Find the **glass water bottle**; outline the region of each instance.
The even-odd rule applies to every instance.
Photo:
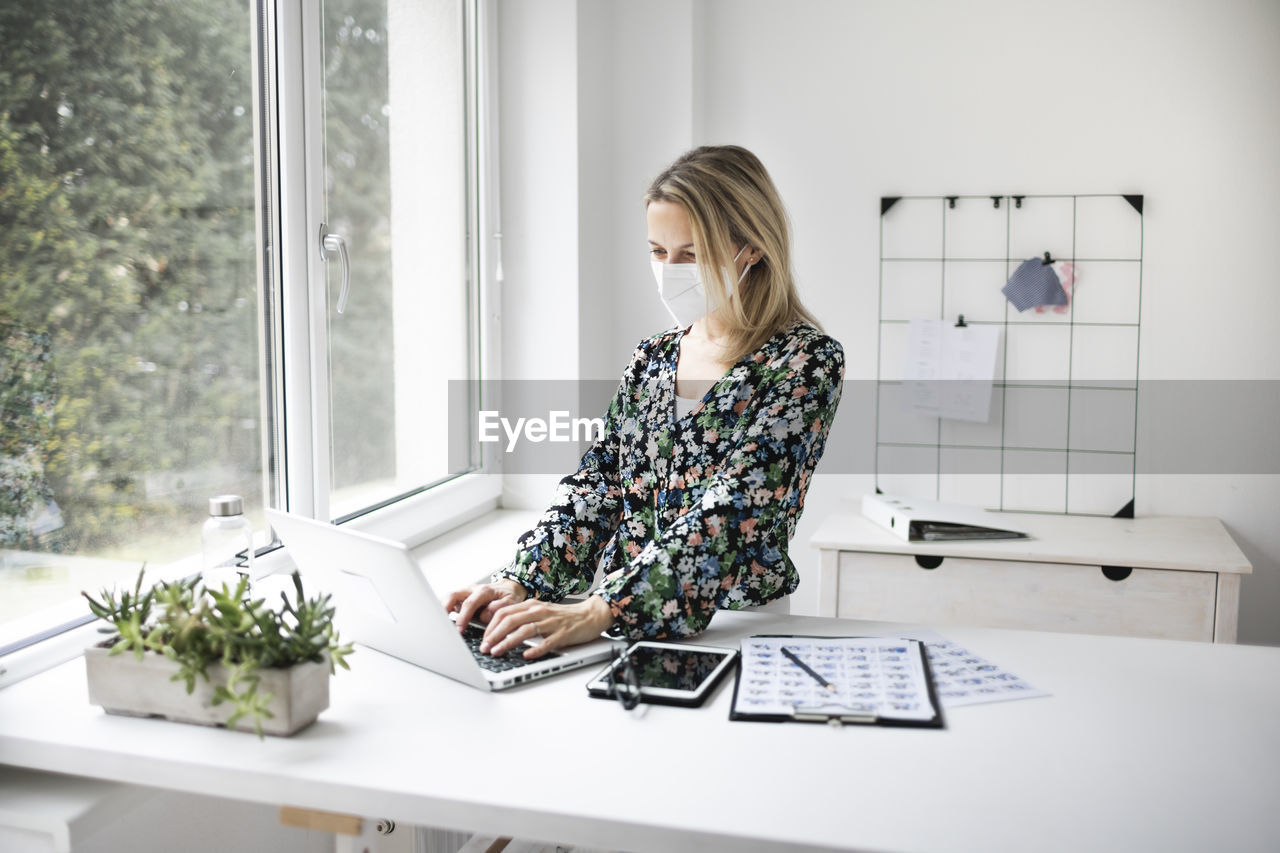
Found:
[[[202,529],[203,569],[205,585],[213,587],[225,583],[233,587],[238,580],[237,573],[252,576],[254,552],[251,525],[243,513],[243,501],[239,495],[220,495],[209,499],[209,517],[204,523]]]

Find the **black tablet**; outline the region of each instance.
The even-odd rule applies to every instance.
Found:
[[[599,698],[617,699],[613,685],[616,672],[623,691],[638,687],[639,701],[654,704],[666,704],[693,707],[700,706],[719,682],[732,668],[739,654],[736,649],[664,642],[639,641],[632,644],[621,658],[616,659],[587,684],[589,695]],[[624,666],[630,666],[630,675],[625,671]]]

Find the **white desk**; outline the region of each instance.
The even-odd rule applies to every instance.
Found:
[[[957,627],[943,634],[1013,671],[1054,696],[951,710],[945,730],[729,722],[729,684],[699,710],[652,706],[634,714],[584,693],[590,669],[497,695],[485,694],[362,648],[333,682],[332,705],[316,724],[291,739],[267,739],[216,729],[106,715],[85,701],[83,665],[78,659],[0,692],[0,763],[92,777],[125,780],[190,792],[394,819],[403,822],[638,851],[858,849],[895,850],[1278,850],[1280,842],[1280,648]],[[855,633],[883,625],[817,618],[721,613],[702,641],[730,645],[745,633]],[[504,758],[482,750],[523,743],[530,749]]]

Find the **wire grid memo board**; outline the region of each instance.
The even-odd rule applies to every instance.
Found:
[[[1136,425],[1143,252],[1143,195],[890,196],[881,199],[879,331],[875,476],[877,489],[890,494],[1004,510],[1095,515],[1132,515],[1135,484]],[[989,419],[984,423],[918,414],[907,407],[906,358],[911,320],[934,319],[970,325],[998,325],[1001,329]],[[1018,312],[1000,290],[1023,261],[1043,257],[1047,251],[1055,264],[1072,263],[1074,278],[1066,307]]]

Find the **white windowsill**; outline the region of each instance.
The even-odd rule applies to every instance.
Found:
[[[515,552],[517,537],[535,524],[540,513],[535,511],[493,509],[415,546],[413,551],[434,591],[441,595],[487,577],[507,564]],[[102,623],[96,621],[0,658],[0,689],[79,656],[83,650],[100,639]],[[25,618],[8,626],[7,634],[26,636],[87,614],[87,608],[81,598]],[[275,586],[270,576],[277,576],[276,581],[293,570],[293,561],[283,548],[259,557],[255,564],[255,576],[268,586]],[[198,558],[192,558],[147,571],[150,581],[177,579],[198,570]]]

